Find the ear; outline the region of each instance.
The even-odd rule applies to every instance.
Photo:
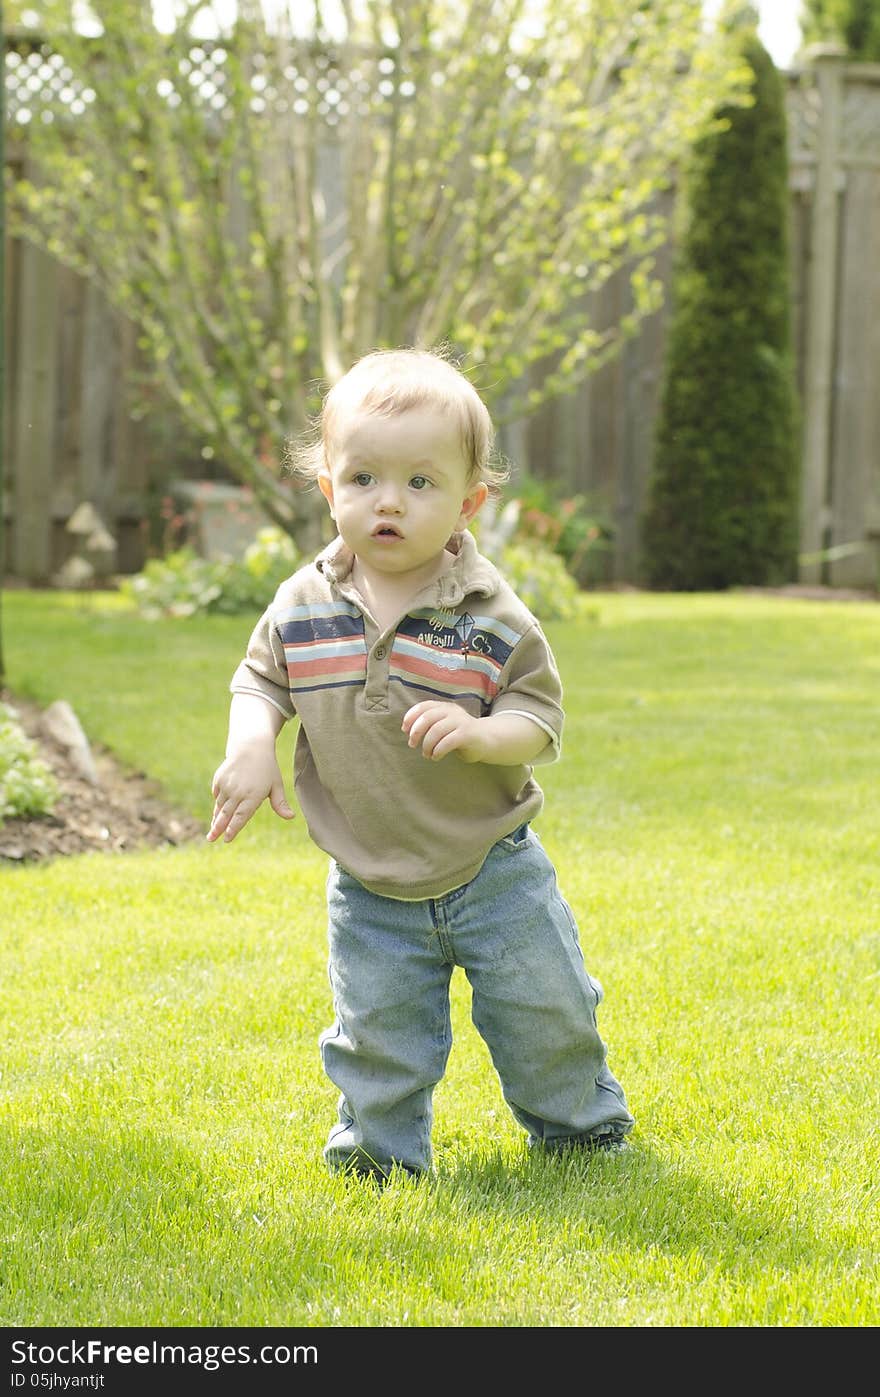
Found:
[[[464,529],[476,516],[485,503],[488,496],[488,485],[481,480],[471,489],[462,502],[461,511],[457,525],[457,531]]]
[[[334,517],[334,499],[332,479],[328,471],[321,471],[317,477],[317,481],[319,488],[327,501],[330,509],[331,517]]]

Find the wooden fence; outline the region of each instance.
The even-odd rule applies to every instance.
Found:
[[[837,53],[817,51],[808,66],[786,73],[789,122],[793,321],[803,413],[801,579],[851,587],[876,588],[880,566],[880,65],[850,64]],[[136,333],[107,306],[97,290],[30,245],[10,240],[6,250],[5,520],[7,572],[35,584],[52,579],[74,546],[65,526],[79,502],[91,500],[117,537],[119,571],[136,571],[145,559],[147,517],[154,516],[170,479],[206,475],[198,447],[161,404],[136,421],[128,410],[130,384],[137,367]],[[669,299],[621,353],[572,394],[501,430],[501,445],[517,467],[561,482],[573,493],[583,493],[612,534],[605,579],[636,584],[640,579],[640,524],[645,507],[670,305]],[[605,287],[596,308],[606,324],[625,311],[626,285],[620,277]],[[672,250],[667,246],[660,261],[669,287]],[[17,100],[30,100],[22,83]]]
[[[786,73],[789,140],[792,321],[802,417],[801,581],[873,589],[880,583],[880,65],[850,64],[834,49],[816,50],[809,66]],[[612,577],[622,582],[640,579],[640,523],[646,502],[655,422],[662,384],[665,335],[671,304],[669,296],[660,310],[614,362],[599,370],[576,395],[545,408],[513,435],[513,454],[538,474],[558,475],[574,490],[585,492],[614,529]],[[616,281],[605,290],[599,312],[609,320],[623,311],[624,288]],[[671,249],[667,247],[663,260],[667,288],[671,269]]]

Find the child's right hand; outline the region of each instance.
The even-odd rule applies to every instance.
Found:
[[[264,743],[252,743],[238,749],[225,759],[213,776],[212,791],[215,801],[211,825],[206,837],[209,842],[214,842],[223,836],[224,842],[231,842],[267,797],[276,814],[285,819],[295,818],[295,814],[288,803],[274,748]]]

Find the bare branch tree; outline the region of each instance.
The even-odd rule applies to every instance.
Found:
[[[522,416],[571,387],[608,358],[660,300],[653,258],[667,231],[656,204],[680,157],[741,76],[704,26],[700,0],[382,0],[317,0],[266,16],[255,2],[240,6],[232,31],[198,37],[209,4],[178,0],[170,33],[145,20],[143,0],[91,0],[100,35],[77,34],[67,0],[46,0],[45,42],[72,70],[72,99],[26,132],[33,176],[9,189],[18,231],[101,285],[110,301],[137,323],[142,347],[177,410],[276,520],[294,532],[305,501],[282,485],[284,439],[304,427],[325,386],[374,346],[450,345],[498,413]],[[590,296],[621,268],[627,269],[633,307],[617,326],[598,329],[590,317]]]

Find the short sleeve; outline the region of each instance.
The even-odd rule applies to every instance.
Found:
[[[274,609],[270,607],[263,615],[252,632],[245,656],[237,668],[230,683],[230,692],[235,693],[254,694],[267,700],[287,719],[294,717],[295,709],[290,693],[286,660],[283,645],[273,618]]]
[[[551,743],[534,759],[534,765],[551,763],[560,757],[564,714],[562,703],[562,684],[553,654],[540,626],[536,621],[525,633],[514,648],[501,675],[501,688],[491,707],[491,713],[517,713],[532,720],[547,733]]]

